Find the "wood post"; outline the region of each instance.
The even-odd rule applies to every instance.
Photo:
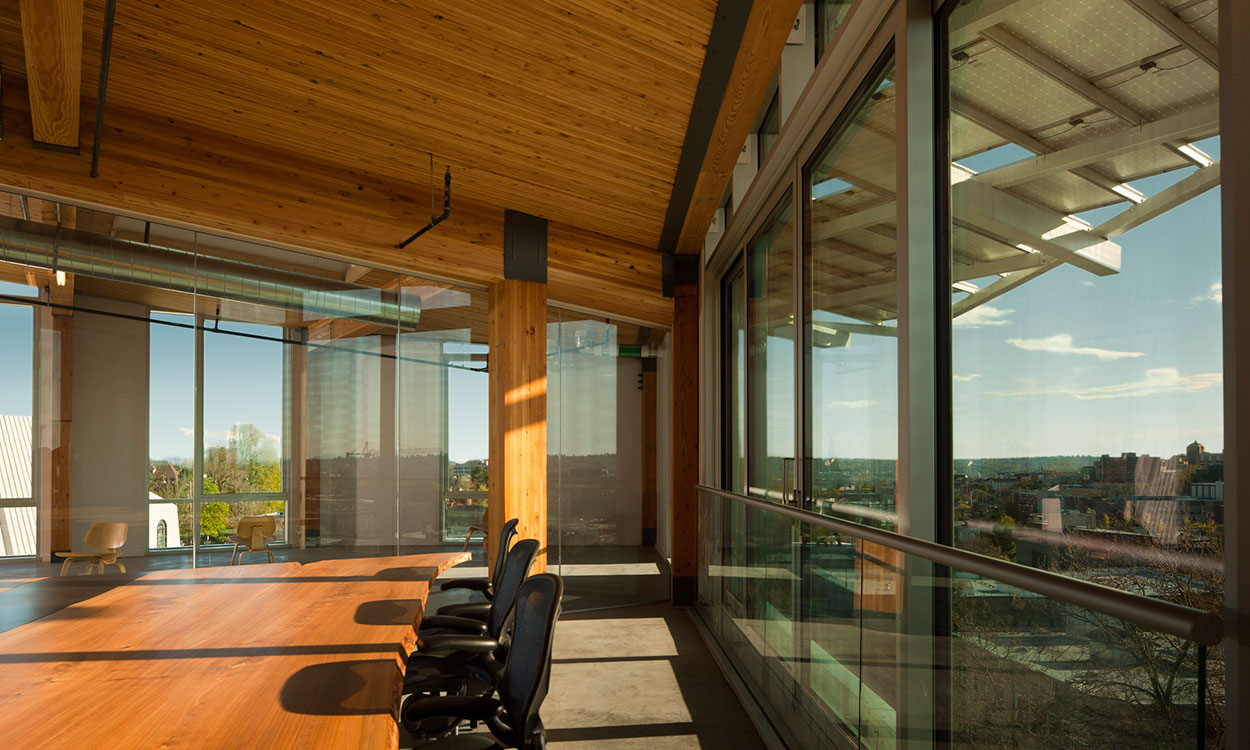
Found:
[[[699,478],[698,421],[699,301],[697,285],[675,287],[675,305],[671,352],[671,449],[672,455],[671,478],[671,549],[672,601],[674,605],[688,606],[694,604],[696,591],[698,548],[698,495],[696,487]]]
[[[641,468],[642,473],[641,482],[642,496],[641,519],[641,545],[649,547],[655,546],[657,540],[657,431],[657,382],[656,359],[645,357],[642,361]]]
[[[489,506],[487,518],[491,539],[488,549],[488,565],[493,565],[496,549],[494,536],[508,519],[519,518],[518,537],[538,539],[540,552],[531,572],[540,573],[546,571],[547,549],[547,446],[546,313],[547,289],[545,284],[507,279],[491,285],[489,303]]]

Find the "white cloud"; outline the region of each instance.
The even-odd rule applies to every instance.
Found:
[[[953,377],[954,381],[959,382],[968,382],[982,377],[980,373],[973,373],[966,375],[954,375]]]
[[[1088,347],[1077,347],[1073,345],[1073,337],[1069,334],[1061,333],[1047,337],[1032,339],[1013,338],[1007,339],[1006,343],[1026,351],[1040,351],[1061,354],[1072,354],[1094,356],[1101,360],[1109,360],[1144,356],[1143,352],[1134,352],[1120,351]]]
[[[1094,282],[1087,280],[1080,280],[1079,283],[1081,286],[1088,287],[1094,287]]]
[[[974,308],[953,319],[952,326],[958,328],[974,328],[986,326],[997,326],[1006,325],[1012,322],[1004,317],[1016,311],[1012,309],[1000,309],[990,305],[986,304]]]
[[[1222,282],[1216,282],[1211,285],[1206,293],[1195,297],[1191,301],[1191,305],[1196,303],[1209,301],[1218,304],[1222,304]]]
[[[855,401],[834,401],[831,405],[836,408],[838,407],[852,409],[858,409],[870,407],[876,405],[878,402],[874,400],[857,400]]]
[[[1145,379],[1112,385],[1085,387],[1064,386],[1046,387],[1028,387],[1010,391],[997,391],[989,394],[1009,398],[1019,398],[1041,395],[1068,395],[1080,400],[1096,400],[1148,396],[1172,392],[1198,392],[1221,386],[1223,381],[1223,373],[1202,373],[1183,376],[1177,368],[1166,367],[1146,370]]]

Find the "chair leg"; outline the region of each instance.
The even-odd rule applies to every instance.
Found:
[[[274,557],[271,550],[266,547],[266,551],[269,563],[273,563],[274,561]]]
[[[232,555],[231,564],[232,566],[236,564],[236,555],[238,551],[238,546],[239,545],[235,544],[232,550]]]
[[[68,575],[69,569],[73,561],[73,558],[68,558],[64,560],[62,567],[60,575],[63,577]]]
[[[123,563],[117,561],[114,563],[119,570],[119,572],[123,574],[126,573],[126,569]]]

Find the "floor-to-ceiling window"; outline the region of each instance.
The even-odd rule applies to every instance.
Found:
[[[1147,3],[1172,21],[1123,0],[1053,0],[1006,14],[984,2],[956,7],[948,22],[951,186],[953,521],[957,547],[1214,612],[1223,609],[1223,362],[1217,1]],[[999,587],[995,597],[969,576],[954,596],[954,736],[961,745],[1008,741],[1071,743],[1075,724],[1081,745],[1173,746],[1192,743],[1200,665],[1195,644],[1076,608],[1057,606],[1018,589]],[[1224,708],[1219,648],[1207,655],[1209,741],[1221,738]]]
[[[1179,620],[1198,611],[1223,614],[1224,476],[1218,2],[953,2],[934,21],[926,4],[856,3],[839,20],[860,30],[836,37],[852,72],[821,69],[797,110],[805,128],[798,144],[782,139],[790,164],[751,187],[707,266],[705,320],[718,371],[706,380],[720,421],[703,479],[724,489],[701,497],[701,575],[697,610],[739,677],[787,744],[886,747],[904,738],[960,747],[1220,746],[1226,720],[1222,652],[1212,637],[1143,616],[1163,599]],[[802,243],[796,292],[773,314],[765,292],[795,286],[795,277],[772,284],[759,242],[776,225],[777,195],[798,195]],[[1093,582],[1138,594],[1115,618]],[[798,320],[801,356],[772,357]],[[898,57],[878,53],[889,36]],[[944,553],[917,539],[940,539]]]
[[[36,555],[38,551],[37,511],[32,480],[32,419],[34,376],[34,308],[20,301],[37,295],[37,288],[13,281],[0,280],[0,557]]]

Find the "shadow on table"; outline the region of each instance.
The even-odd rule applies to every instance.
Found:
[[[281,704],[285,710],[298,714],[328,716],[387,714],[393,713],[397,696],[393,695],[402,678],[396,659],[382,659],[333,662],[307,666],[294,673],[285,683],[280,694]]]

